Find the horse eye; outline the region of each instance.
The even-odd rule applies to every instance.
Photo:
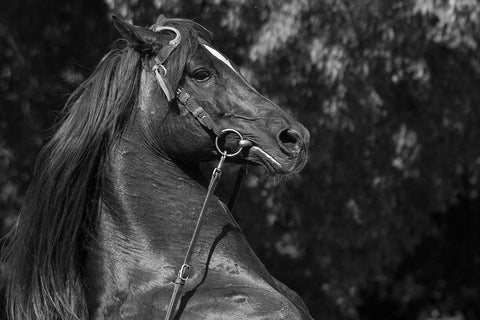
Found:
[[[194,73],[192,78],[198,81],[204,81],[208,80],[212,76],[210,72],[209,71],[201,70]]]

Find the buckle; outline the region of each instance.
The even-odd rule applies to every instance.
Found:
[[[160,73],[159,70],[160,69],[164,70],[163,71],[163,75],[161,76],[166,77],[167,73],[167,70],[163,64],[155,64],[152,68],[153,71],[156,72]]]
[[[179,88],[178,90],[177,88],[177,99],[184,105],[186,105],[190,97],[190,94],[184,91]]]
[[[183,281],[187,281],[189,277],[190,267],[188,264],[183,264],[180,269],[178,273],[178,278]]]

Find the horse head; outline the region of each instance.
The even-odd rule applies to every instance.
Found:
[[[242,136],[245,142],[242,151],[233,161],[264,166],[270,174],[286,174],[300,171],[306,163],[309,140],[309,131],[281,108],[258,92],[242,75],[236,65],[209,43],[210,34],[204,28],[190,21],[191,28],[185,28],[186,20],[177,19],[159,20],[153,27],[147,28],[131,25],[118,19],[113,19],[117,28],[129,44],[144,54],[143,64],[145,72],[143,84],[150,92],[144,94],[146,103],[141,103],[142,120],[148,133],[149,144],[157,150],[164,150],[169,157],[188,163],[196,163],[218,157],[213,138],[220,135],[224,138],[225,147],[233,152],[239,149],[237,145]],[[159,105],[168,101],[170,108],[159,111]],[[220,134],[224,129],[234,129],[226,134]],[[234,130],[241,134],[231,134]],[[151,86],[155,81],[159,84]]]

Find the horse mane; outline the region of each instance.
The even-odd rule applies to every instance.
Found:
[[[18,224],[3,255],[7,276],[6,296],[8,313],[11,319],[88,319],[83,273],[86,256],[95,241],[96,229],[99,213],[99,201],[105,180],[105,162],[121,134],[137,103],[143,56],[150,53],[140,53],[127,45],[112,50],[102,59],[91,76],[76,89],[67,101],[57,131],[40,152],[36,162],[33,177],[20,214]],[[182,42],[167,63],[171,83],[176,87],[181,79],[188,55],[198,44],[198,38],[209,39],[211,35],[204,28],[192,21],[181,19],[163,19],[160,24],[176,27],[182,33]]]
[[[20,214],[17,228],[12,237],[11,244],[6,253],[8,311],[12,319],[83,319],[88,317],[83,295],[82,262],[85,257],[85,242],[90,234],[94,234],[100,187],[102,183],[102,165],[114,141],[119,137],[136,101],[141,70],[140,56],[132,48],[113,49],[104,57],[91,76],[76,89],[66,103],[64,114],[57,131],[40,152],[35,166],[33,178]]]

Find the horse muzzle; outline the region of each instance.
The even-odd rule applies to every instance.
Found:
[[[300,172],[306,164],[308,159],[308,148],[310,135],[307,129],[300,125],[298,129],[288,128],[280,130],[276,137],[275,143],[263,144],[260,142],[255,142],[249,147],[245,157],[246,160],[262,166],[271,174],[287,174]]]

